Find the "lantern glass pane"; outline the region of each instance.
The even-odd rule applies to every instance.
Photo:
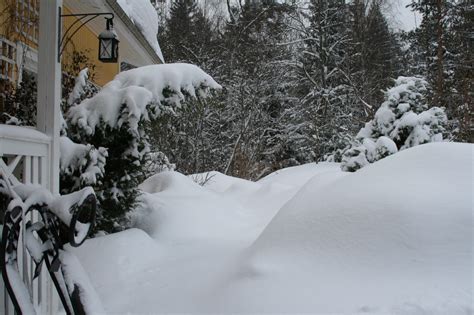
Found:
[[[101,43],[100,48],[101,46],[100,53],[100,58],[109,59],[112,57],[112,40],[108,39],[101,39]]]

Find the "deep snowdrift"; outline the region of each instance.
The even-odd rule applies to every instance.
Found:
[[[155,313],[185,312],[190,313],[327,313],[468,314],[472,312],[473,252],[472,163],[473,146],[468,144],[439,143],[419,146],[396,154],[373,164],[355,173],[342,173],[335,164],[312,164],[284,170],[255,183],[245,181],[214,173],[213,181],[202,188],[179,173],[164,173],[147,180],[141,187],[144,191],[142,207],[134,213],[136,226],[145,230],[153,239],[135,230],[91,240],[77,251],[108,312]]]
[[[472,215],[472,145],[443,143],[424,145],[399,153],[326,185],[320,186],[321,177],[317,176],[302,188],[294,198],[284,206],[244,256],[234,275],[215,288],[221,310],[232,310],[238,312],[367,312],[463,314],[472,311],[473,226]]]

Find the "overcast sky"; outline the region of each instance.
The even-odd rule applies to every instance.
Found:
[[[396,29],[400,29],[408,31],[413,29],[421,23],[421,17],[417,14],[415,15],[410,9],[405,7],[413,0],[388,0],[387,2],[390,8],[386,10],[385,13],[392,27]],[[202,5],[207,4],[207,13],[211,16],[215,14],[220,11],[222,14],[227,15],[226,5],[226,1],[222,0],[199,0]],[[165,0],[167,3],[171,2],[171,0]],[[236,2],[236,0],[231,0],[231,2]],[[305,2],[304,0],[300,1]],[[163,3],[163,1],[159,3]]]
[[[420,24],[421,20],[421,16],[418,14],[414,14],[410,9],[405,6],[412,2],[409,0],[392,0],[393,4],[391,9],[390,18],[392,20],[392,24],[394,28],[405,30],[411,30]]]

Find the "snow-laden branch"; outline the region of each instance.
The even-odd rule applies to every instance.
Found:
[[[221,89],[220,85],[215,82],[213,78],[196,66],[189,64],[161,64],[142,67],[120,73],[99,92],[93,97],[85,100],[78,105],[71,108],[66,116],[72,123],[82,129],[89,135],[94,134],[96,126],[102,121],[112,128],[119,127],[125,122],[129,122],[129,128],[136,131],[138,123],[142,119],[149,120],[148,109],[155,113],[159,112],[159,106],[164,105],[179,106],[187,94],[192,97],[206,97],[211,89]]]

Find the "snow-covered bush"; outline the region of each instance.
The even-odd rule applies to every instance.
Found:
[[[68,137],[68,126],[64,118],[62,120],[60,144],[60,150],[61,154],[60,161],[60,176],[61,182],[60,187],[62,194],[71,193],[88,185],[97,186],[101,184],[100,179],[104,176],[106,160],[108,153],[106,148],[99,146],[96,147],[87,142],[76,139],[76,143]],[[63,88],[64,92],[70,94],[63,101],[63,108],[66,110],[87,97],[97,93],[98,88],[88,81],[89,75],[89,69],[86,67],[80,71],[77,77],[73,80],[68,76],[63,82]]]
[[[100,204],[98,216],[99,227],[109,231],[123,227],[126,212],[133,208],[138,192],[138,186],[145,178],[146,171],[150,166],[150,159],[149,132],[150,122],[157,118],[164,109],[179,107],[187,97],[202,98],[209,95],[210,90],[222,88],[210,76],[196,66],[188,64],[163,64],[142,67],[123,72],[118,75],[93,97],[85,99],[81,103],[70,108],[66,116],[69,137],[77,143],[90,144],[97,148],[102,147],[107,148],[108,154],[105,170],[100,186],[96,186],[96,191]]]
[[[416,77],[399,77],[395,82],[395,86],[386,91],[385,100],[375,114],[374,119],[368,122],[359,132],[354,143],[342,154],[342,170],[347,171],[354,171],[396,152],[418,145],[431,142],[442,141],[444,129],[447,119],[444,109],[437,107],[428,108],[425,96],[428,89],[428,84],[424,79]]]
[[[173,171],[176,169],[176,165],[173,163],[171,163],[165,153],[161,152],[150,152],[147,160],[144,165],[144,176],[148,178],[149,177],[158,173],[169,171]]]
[[[60,150],[61,154],[60,158],[61,182],[61,190],[64,192],[71,192],[87,185],[96,185],[100,184],[100,179],[104,174],[107,155],[107,149],[102,147],[96,148],[89,144],[81,144],[75,143],[69,138],[63,135],[60,139]]]

